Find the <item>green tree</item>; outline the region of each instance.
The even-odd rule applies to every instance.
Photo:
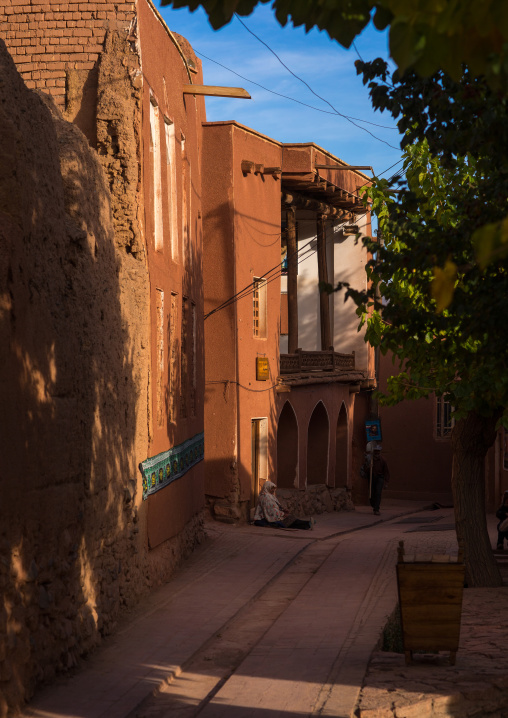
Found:
[[[381,30],[389,27],[390,53],[401,73],[410,67],[423,76],[428,76],[441,69],[456,79],[460,79],[462,63],[466,63],[474,74],[486,76],[493,87],[506,84],[508,76],[508,3],[504,0],[391,0],[186,0],[185,0],[162,0],[161,5],[171,5],[176,8],[189,7],[192,12],[202,4],[215,30],[228,23],[234,14],[249,15],[257,4],[272,2],[277,20],[283,25],[289,22],[296,26],[304,25],[307,30],[316,27],[323,30],[345,47],[349,47],[354,40],[372,20],[375,27]]]
[[[500,252],[494,261],[477,262],[477,233],[489,220],[493,227],[506,215],[508,191],[508,138],[506,100],[466,72],[459,84],[440,73],[424,80],[412,72],[390,78],[384,61],[377,62],[357,65],[369,85],[374,107],[389,111],[399,119],[399,128],[404,131],[405,163],[397,194],[387,180],[378,180],[367,190],[378,218],[384,247],[365,237],[365,243],[376,256],[367,267],[372,286],[366,294],[350,291],[367,326],[367,341],[398,358],[403,370],[389,380],[388,393],[382,400],[387,404],[427,396],[433,392],[450,400],[455,410],[456,423],[452,435],[453,457],[452,485],[458,538],[464,541],[466,567],[469,586],[499,586],[501,581],[490,546],[485,517],[485,455],[495,439],[495,427],[502,421],[508,426],[508,374],[505,369],[508,339],[502,320],[508,310],[508,262]],[[382,294],[383,306],[375,298]]]

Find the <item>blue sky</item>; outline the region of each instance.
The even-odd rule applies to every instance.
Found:
[[[399,136],[391,116],[373,112],[367,90],[356,73],[354,62],[358,56],[353,48],[346,50],[330,39],[326,33],[314,30],[306,34],[303,28],[280,27],[268,5],[259,5],[251,16],[241,18],[243,22],[270,47],[293,72],[304,80],[319,95],[327,100],[341,113],[386,126],[390,129],[357,122],[378,139],[339,116],[317,111],[274,95],[238,77],[229,71],[202,57],[205,84],[245,87],[252,96],[251,100],[220,98],[206,98],[207,119],[211,121],[234,120],[251,127],[280,141],[293,142],[314,142],[350,164],[372,166],[376,173],[380,173],[401,158],[400,149],[394,149],[379,140],[398,148]],[[186,37],[197,53],[201,53],[244,76],[276,92],[292,97],[322,110],[333,111],[327,103],[314,95],[306,86],[291,75],[268,49],[247,31],[235,17],[230,24],[218,31],[212,29],[202,8],[194,12],[158,7],[160,12],[170,29]],[[356,41],[356,48],[364,60],[388,56],[387,36],[370,27]]]

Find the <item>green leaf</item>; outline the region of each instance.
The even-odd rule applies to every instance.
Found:
[[[472,241],[476,255],[476,259],[481,269],[485,270],[488,265],[497,260],[502,259],[508,256],[508,216],[498,222],[486,224],[475,231],[472,236]]]

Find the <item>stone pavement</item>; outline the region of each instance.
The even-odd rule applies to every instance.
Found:
[[[455,718],[470,716],[500,718],[508,718],[508,589],[508,557],[505,551],[502,570],[505,585],[501,588],[469,588],[464,591],[460,643],[455,666],[450,665],[446,655],[416,655],[412,665],[406,667],[403,654],[375,651],[369,664],[355,715],[361,718],[423,718],[451,716]],[[488,516],[491,544],[495,546],[497,520]]]
[[[213,523],[207,525],[209,537],[168,583],[145,600],[119,631],[90,656],[72,676],[63,677],[39,693],[24,713],[25,718],[186,718],[268,718],[318,715],[344,718],[354,713],[366,669],[383,627],[396,602],[395,566],[397,541],[402,537],[416,547],[456,551],[455,532],[405,533],[415,527],[396,518],[417,512],[423,524],[433,521],[447,525],[454,522],[450,509],[423,510],[422,503],[384,502],[382,517],[375,517],[367,507],[320,516],[313,532],[238,527]],[[391,685],[378,690],[392,693]]]

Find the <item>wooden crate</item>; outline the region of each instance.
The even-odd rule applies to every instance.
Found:
[[[405,657],[408,664],[412,661],[413,651],[421,651],[432,652],[441,650],[450,652],[450,662],[454,665],[459,643],[463,591],[465,571],[461,550],[457,558],[445,555],[405,554],[403,540],[399,544],[399,559],[397,565],[397,578]]]

